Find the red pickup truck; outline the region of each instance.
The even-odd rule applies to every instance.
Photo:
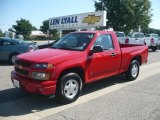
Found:
[[[67,34],[58,41],[52,47],[35,51],[22,54],[18,55],[18,56],[15,62],[15,68],[11,74],[11,79],[14,86],[22,88],[29,92],[37,94],[46,95],[54,95],[60,102],[65,103],[69,103],[75,101],[79,96],[81,91],[84,84],[99,80],[108,77],[124,73],[128,79],[128,80],[132,80],[136,79],[139,73],[139,66],[147,62],[148,52],[148,47],[145,45],[120,45],[114,32],[110,31],[85,31],[81,32],[75,32]]]

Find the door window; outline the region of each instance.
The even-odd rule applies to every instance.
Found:
[[[4,41],[0,40],[0,46],[3,46],[3,42]]]
[[[4,41],[3,45],[4,43],[4,47],[5,46],[13,45],[14,44],[8,41]]]
[[[95,41],[95,45],[98,45],[102,47],[104,51],[105,50],[110,50],[114,49],[112,38],[110,34],[104,34],[106,35],[102,35]]]
[[[144,36],[144,34],[140,33],[139,36],[139,38],[143,38]]]

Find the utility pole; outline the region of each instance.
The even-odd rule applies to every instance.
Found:
[[[103,0],[101,0],[102,4],[102,12],[103,10]]]

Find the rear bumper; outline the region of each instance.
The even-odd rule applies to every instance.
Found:
[[[56,89],[56,81],[42,81],[34,80],[27,78],[23,77],[19,75],[14,71],[11,72],[11,79],[13,84],[13,80],[15,80],[19,81],[20,87],[27,91],[31,93],[43,95],[49,96],[51,95],[55,95]]]

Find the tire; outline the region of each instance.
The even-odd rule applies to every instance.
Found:
[[[156,51],[157,49],[157,47],[153,47],[152,50],[152,51]]]
[[[127,72],[126,73],[127,80],[130,81],[134,80],[138,77],[139,73],[139,62],[136,60],[132,60],[130,64]]]
[[[14,65],[15,61],[17,54],[12,54],[11,56],[10,54],[9,60],[12,65],[13,63]]]
[[[82,81],[79,75],[75,73],[68,73],[64,75],[59,79],[59,80],[56,91],[56,98],[58,101],[59,102],[63,104],[66,104],[71,103],[77,100],[80,95],[82,87]]]

